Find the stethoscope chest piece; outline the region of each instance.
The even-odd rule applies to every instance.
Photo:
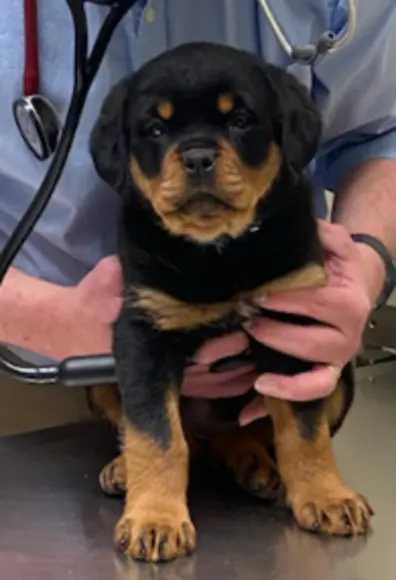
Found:
[[[54,152],[57,146],[62,129],[62,125],[58,115],[52,103],[45,97],[39,94],[27,95],[16,100],[13,104],[13,113],[16,124],[23,139],[31,151],[39,160],[43,161],[49,158]]]

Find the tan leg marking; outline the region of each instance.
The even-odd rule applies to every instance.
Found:
[[[195,530],[191,521],[186,501],[186,495],[188,483],[188,449],[181,426],[178,405],[178,397],[175,392],[170,391],[167,402],[167,409],[171,435],[170,446],[164,450],[149,436],[126,424],[124,431],[124,452],[127,480],[127,492],[124,512],[115,530],[115,539],[119,548],[128,555],[140,560],[155,562],[174,559],[190,553],[195,550],[196,540]]]
[[[327,418],[324,412],[319,420],[316,435],[311,439],[306,439],[301,436],[296,417],[289,403],[269,398],[267,403],[274,422],[275,443],[278,469],[286,489],[287,500],[299,525],[307,530],[342,536],[364,534],[369,531],[369,521],[373,512],[365,498],[351,489],[342,479],[338,471],[332,447]]]

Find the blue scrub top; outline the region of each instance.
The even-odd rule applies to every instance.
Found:
[[[293,63],[282,48],[257,0],[141,0],[120,24],[91,90],[69,160],[51,203],[13,264],[26,272],[60,284],[75,284],[101,258],[115,251],[115,231],[119,199],[96,175],[87,148],[88,136],[103,99],[114,83],[166,49],[188,41],[201,40],[222,42],[252,51],[295,74],[309,88],[322,113],[325,127],[321,146],[312,170],[317,193],[318,217],[324,214],[323,188],[336,191],[344,177],[353,167],[370,158],[396,157],[396,3],[392,0],[355,0],[357,15],[356,32],[351,42],[333,54],[326,56],[313,67]],[[41,182],[48,165],[35,159],[23,143],[15,127],[12,112],[12,101],[21,95],[24,52],[22,3],[18,0],[4,1],[0,27],[0,247],[13,230]],[[41,91],[51,99],[64,119],[71,92],[73,76],[72,23],[66,1],[47,0],[39,4]],[[291,44],[302,45],[316,41],[325,30],[331,30],[338,36],[344,35],[349,25],[348,2],[344,0],[268,0],[271,10]],[[107,11],[104,7],[88,3],[87,10],[91,38],[95,35]]]

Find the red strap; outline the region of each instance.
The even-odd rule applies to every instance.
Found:
[[[24,96],[28,96],[39,92],[39,72],[38,49],[38,37],[37,14],[37,5],[36,0],[24,0],[24,16],[25,38],[25,61],[24,78],[23,82],[24,86]]]

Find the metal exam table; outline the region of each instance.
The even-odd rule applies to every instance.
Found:
[[[122,510],[120,500],[103,497],[96,480],[100,468],[114,454],[114,439],[107,426],[95,421],[41,431],[26,435],[0,438],[0,580],[213,580],[383,580],[396,580],[396,455],[394,449],[396,438],[396,365],[392,361],[358,369],[358,388],[356,404],[343,430],[335,439],[336,450],[343,473],[350,482],[368,496],[375,510],[372,535],[367,539],[328,539],[308,534],[297,529],[288,514],[279,509],[270,509],[206,478],[193,481],[191,492],[192,511],[199,533],[199,549],[195,556],[158,567],[129,562],[115,555],[112,544],[113,526]],[[391,328],[396,329],[396,309],[383,310],[383,320],[368,331],[368,340],[374,343],[388,334],[388,343],[395,340]]]

